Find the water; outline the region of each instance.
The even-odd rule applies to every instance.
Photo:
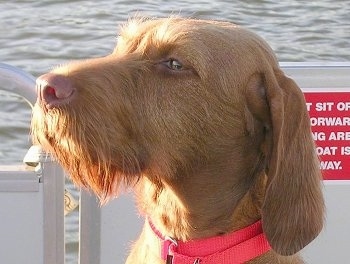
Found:
[[[0,0],[0,61],[19,67],[36,76],[48,71],[54,66],[74,60],[105,55],[111,52],[115,44],[120,24],[135,14],[150,16],[168,16],[174,14],[193,17],[226,20],[248,27],[266,39],[275,51],[280,61],[350,61],[350,2],[346,0],[293,1],[283,0],[222,1],[203,0],[193,3],[187,0],[167,1],[138,0],[134,1],[114,1],[110,0],[96,1],[43,0],[39,1],[10,1]],[[0,164],[9,164],[20,163],[30,144],[29,129],[31,110],[21,98],[0,91]],[[67,264],[77,264],[76,252],[77,248],[77,214],[76,210],[66,219],[67,233]]]
[[[120,24],[136,13],[152,16],[167,16],[173,14],[203,18],[227,20],[247,26],[265,38],[275,50],[280,61],[350,61],[350,2],[345,0],[331,1],[266,1],[201,1],[194,3],[187,1],[76,1],[0,1],[0,61],[17,66],[37,76],[49,70],[54,66],[73,60],[106,55],[113,49]],[[22,101],[15,97],[0,93],[0,164],[19,162],[29,145],[28,129],[30,110]]]

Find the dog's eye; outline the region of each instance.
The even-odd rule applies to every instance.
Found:
[[[168,68],[172,70],[179,71],[183,69],[183,65],[177,60],[175,59],[169,59],[169,60],[164,62],[164,63]]]

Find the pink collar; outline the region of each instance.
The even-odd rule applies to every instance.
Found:
[[[214,237],[202,239],[192,240],[186,242],[176,241],[170,238],[164,237],[153,225],[149,220],[148,222],[150,227],[161,248],[161,258],[166,261],[166,264],[215,264],[220,263],[241,264],[251,260],[269,251],[271,248],[263,232],[261,222],[261,220],[245,228],[232,233]]]

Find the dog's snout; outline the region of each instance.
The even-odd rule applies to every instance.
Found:
[[[62,105],[67,104],[73,96],[74,92],[73,86],[70,80],[66,77],[62,75],[58,75],[53,73],[48,73],[41,76],[37,79],[36,84],[38,96],[38,101],[42,104],[46,106],[46,108],[51,108],[58,107]]]

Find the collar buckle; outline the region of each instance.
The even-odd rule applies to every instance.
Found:
[[[173,257],[174,249],[178,246],[178,242],[173,238],[168,236],[164,238],[164,239],[162,247],[162,259],[165,260],[166,260],[166,264],[172,264],[173,262]]]

